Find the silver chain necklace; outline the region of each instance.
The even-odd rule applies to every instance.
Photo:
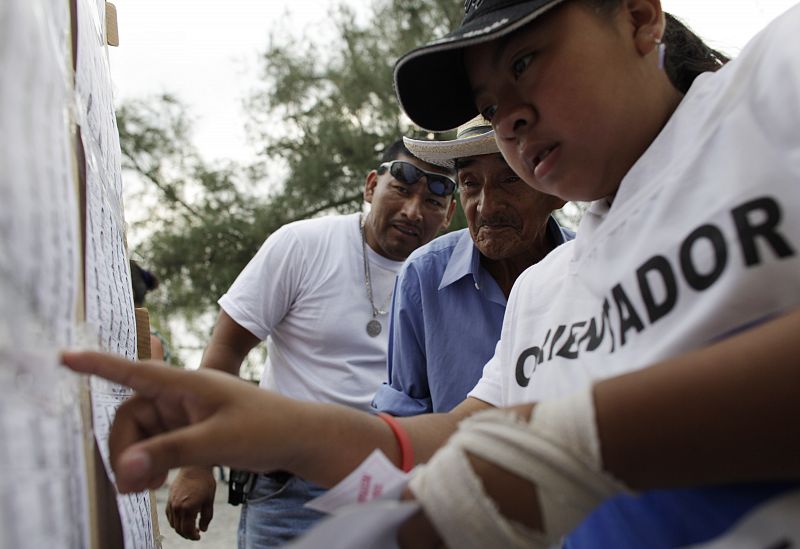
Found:
[[[366,220],[362,215],[359,220],[362,244],[362,254],[364,269],[365,283],[368,297],[372,311],[372,318],[367,322],[366,329],[367,334],[371,337],[377,337],[382,331],[382,326],[377,317],[387,314],[392,295],[391,291],[386,302],[380,309],[375,306],[371,281],[370,270],[367,255],[365,231],[365,224]]]

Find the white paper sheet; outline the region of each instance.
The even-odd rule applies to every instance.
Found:
[[[398,501],[413,474],[403,472],[392,464],[380,450],[374,450],[354,471],[323,495],[307,503],[306,506],[333,515],[323,520],[305,535],[287,546],[292,549],[348,549],[352,548],[367,549],[396,549],[398,528],[421,507],[416,501]]]
[[[118,131],[114,109],[108,58],[101,30],[98,26],[97,1],[78,0],[78,57],[76,81],[77,113],[86,161],[86,235],[85,266],[86,288],[86,318],[98,331],[101,349],[135,359],[136,337],[129,267],[125,246],[125,229],[122,193],[121,158]]]
[[[337,513],[343,508],[351,504],[361,504],[380,499],[391,500],[398,500],[410,479],[410,475],[405,473],[392,464],[389,460],[381,451],[376,449],[353,471],[343,480],[322,495],[308,502],[306,506],[324,513]]]
[[[87,485],[78,402],[78,378],[59,366],[55,350],[49,353],[0,352],[0,441],[0,466],[4,467],[0,480],[0,547],[11,549],[19,547],[87,547],[89,538]]]
[[[111,468],[108,441],[111,426],[119,405],[132,395],[133,391],[126,387],[111,383],[100,378],[92,377],[91,382],[91,388],[94,432],[105,468],[112,482],[116,484],[115,477]],[[145,492],[130,494],[117,494],[117,500],[118,508],[123,527],[123,532],[126,547],[138,548],[150,547],[154,546],[154,537],[151,519],[151,509],[149,493]]]
[[[78,0],[78,56],[76,80],[77,117],[86,160],[86,237],[85,262],[86,320],[97,332],[97,338],[102,349],[132,359],[136,357],[136,330],[128,259],[125,247],[125,228],[122,194],[121,156],[104,32],[104,4],[95,0]],[[125,548],[154,548],[149,493],[117,495]],[[94,422],[94,432],[107,473],[113,480],[107,443],[111,422],[120,403],[132,393],[126,388],[97,380],[92,381],[92,402]]]
[[[69,4],[60,0],[4,0],[0,5],[0,133],[3,137],[0,160],[0,304],[0,471],[0,548],[37,547],[87,547],[89,543],[87,478],[80,417],[78,378],[57,365],[57,348],[74,343],[76,308],[79,291],[79,227],[70,117],[73,102],[69,49]]]

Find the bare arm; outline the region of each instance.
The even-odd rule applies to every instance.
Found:
[[[247,470],[262,471],[285,469],[323,485],[331,485],[347,475],[375,448],[380,448],[397,464],[400,460],[399,449],[390,428],[379,418],[343,406],[296,401],[208,368],[193,372],[174,369],[147,362],[133,363],[113,355],[98,353],[65,353],[61,360],[75,371],[97,375],[134,388],[137,394],[118,409],[110,440],[111,457],[120,490],[127,492],[156,487],[163,483],[169,469],[182,466],[208,467],[220,463]],[[450,436],[461,417],[490,406],[476,399],[469,399],[448,414],[437,414],[400,419],[409,432],[418,461],[424,461]]]
[[[642,370],[597,384],[594,392],[603,458],[606,469],[636,489],[728,482],[800,478],[800,360],[800,314],[800,310],[706,348]]]
[[[324,486],[332,486],[342,479],[363,461],[374,449],[379,448],[391,461],[399,466],[401,459],[398,443],[389,427],[377,417],[340,406],[324,404],[303,405],[304,412],[309,414],[308,432],[304,424],[302,434],[293,441],[297,448],[285,468],[303,477]],[[428,414],[398,419],[411,438],[416,463],[425,463],[456,429],[459,421],[471,414],[492,406],[475,398],[468,398],[449,413]],[[326,456],[323,462],[320,456]]]
[[[257,337],[234,321],[224,310],[220,310],[213,332],[202,357],[200,367],[220,370],[238,376],[242,363],[247,355],[260,341]]]

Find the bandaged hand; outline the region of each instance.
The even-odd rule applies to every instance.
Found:
[[[453,548],[506,547],[548,547],[577,526],[589,512],[607,498],[628,490],[621,484],[603,471],[591,389],[587,388],[569,397],[537,404],[529,422],[509,410],[494,410],[476,414],[460,424],[459,429],[426,465],[418,467],[410,484],[411,489],[446,545]],[[538,509],[529,509],[533,519],[527,524],[541,523],[541,531],[506,517],[484,487],[485,480],[478,475],[472,465],[477,461],[487,462],[527,483],[537,497]]]

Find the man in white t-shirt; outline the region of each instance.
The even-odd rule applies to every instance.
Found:
[[[260,386],[295,399],[343,404],[360,410],[369,410],[371,398],[386,376],[388,312],[397,271],[410,252],[433,239],[450,221],[456,205],[452,198],[455,185],[448,170],[414,158],[399,140],[384,151],[380,166],[367,174],[363,199],[371,204],[370,213],[326,217],[289,223],[271,235],[219,302],[222,309],[200,365],[238,375],[243,359],[260,341],[267,340],[268,356]],[[323,492],[321,488],[281,471],[256,475],[245,497],[239,531],[239,548],[278,546],[301,533],[322,515],[302,505]],[[166,511],[170,523],[181,536],[197,540],[212,518],[215,483],[210,468],[183,468],[172,485]]]

